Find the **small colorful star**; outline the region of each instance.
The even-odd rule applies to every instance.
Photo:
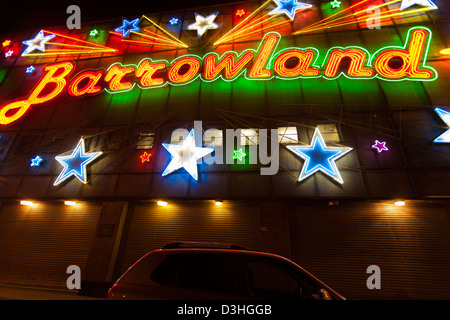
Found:
[[[5,58],[12,56],[13,52],[14,51],[10,50],[5,53]]]
[[[299,10],[311,8],[312,6],[311,4],[301,3],[302,2],[297,2],[297,0],[274,0],[278,7],[269,12],[269,15],[285,13],[291,20],[294,20],[296,12],[297,11]]]
[[[11,44],[11,40],[6,40],[2,43],[3,47],[9,46]]]
[[[241,10],[237,10],[236,15],[237,16],[242,17],[246,13],[244,9],[239,9]]]
[[[247,155],[241,150],[243,149],[238,149],[240,150],[235,150],[234,153],[234,159],[239,159],[239,161],[243,161],[241,160]]]
[[[130,21],[126,19],[123,19],[123,23],[122,26],[115,29],[116,32],[122,32],[123,39],[124,38],[125,38],[133,31],[139,31],[140,29],[141,28],[137,26],[141,19],[137,18],[131,21]]]
[[[33,159],[31,159],[31,165],[29,166],[40,166],[40,164],[43,160],[39,155],[37,156]]]
[[[377,149],[378,153],[381,153],[382,151],[386,151],[390,150],[386,147],[386,142],[381,142],[377,140],[375,140],[375,144],[373,145],[372,146],[373,149]]]
[[[341,4],[341,1],[335,0],[330,3],[332,6],[332,8],[339,8]]]
[[[33,73],[35,71],[35,67],[31,65],[32,66],[30,66],[26,69],[26,73]]]
[[[173,18],[169,21],[171,25],[177,25],[179,20],[178,18]]]
[[[92,29],[94,30],[91,30],[89,35],[94,37],[99,33],[97,29]]]
[[[141,160],[141,163],[150,162],[150,160],[151,154],[149,154],[145,152],[143,152],[145,153],[140,156]]]
[[[197,30],[198,38],[199,38],[209,29],[217,29],[223,27],[218,24],[214,22],[219,12],[215,12],[215,13],[205,17],[195,12],[195,16],[196,22],[186,27],[185,28],[185,29],[192,30]]]

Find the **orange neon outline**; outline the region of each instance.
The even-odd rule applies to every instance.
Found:
[[[103,69],[96,71],[84,71],[77,75],[71,80],[70,84],[67,89],[67,93],[71,96],[78,97],[89,94],[95,94],[101,92],[103,88],[96,85],[100,80],[104,73]],[[78,88],[79,83],[85,79],[89,79],[89,81],[82,89]]]
[[[162,86],[165,82],[165,78],[153,78],[154,74],[159,70],[164,70],[167,66],[165,62],[154,63],[150,60],[144,60],[140,62],[140,63],[135,73],[135,77],[140,78],[140,86],[145,87]]]
[[[23,116],[29,109],[32,105],[44,103],[57,97],[63,90],[66,87],[67,83],[66,77],[71,73],[75,66],[75,64],[71,61],[65,61],[44,66],[42,70],[46,73],[41,79],[26,99],[13,102],[3,106],[0,110],[0,124],[5,125],[14,122]],[[53,90],[43,96],[39,96],[48,84],[55,84]],[[54,76],[59,70],[63,70],[58,75]],[[12,112],[14,114],[7,114]]]
[[[270,78],[272,75],[272,70],[265,69],[269,60],[277,46],[281,36],[277,33],[269,33],[264,36],[262,43],[260,47],[259,53],[249,73],[248,74],[248,78],[259,79]]]
[[[198,73],[200,69],[201,65],[200,59],[195,56],[184,56],[177,60],[171,66],[169,70],[167,75],[170,82],[174,84],[183,84],[188,82],[194,79]],[[189,65],[189,68],[184,74],[180,75],[179,72],[182,66]]]
[[[324,77],[331,78],[336,77],[338,72],[339,66],[343,58],[347,57],[351,58],[351,62],[347,72],[348,75],[352,77],[373,77],[375,72],[371,69],[364,68],[366,62],[367,54],[363,50],[355,48],[347,48],[339,49],[341,48],[332,50],[329,54],[327,61],[324,72]]]
[[[224,56],[218,63],[216,62],[217,54],[213,53],[206,56],[204,60],[204,72],[203,76],[205,81],[211,81],[218,77],[223,70],[225,80],[231,80],[237,77],[243,70],[249,62],[253,60],[255,54],[251,51],[247,51],[236,62],[236,57],[234,53],[229,53]]]
[[[280,53],[275,60],[273,66],[275,73],[279,76],[283,78],[293,78],[301,76],[318,76],[320,72],[319,68],[310,68],[311,65],[316,54],[316,51],[312,50],[307,50],[289,49],[291,50],[286,50]],[[292,58],[298,58],[298,64],[294,67],[290,68],[286,67],[286,61]]]
[[[428,70],[420,70],[419,64],[424,53],[427,42],[429,32],[425,29],[417,28],[412,32],[411,39],[407,43],[409,42],[409,46],[407,50],[403,49],[387,49],[377,55],[374,63],[374,67],[379,76],[388,79],[402,79],[407,77],[417,79],[430,79],[434,77],[434,73]],[[400,57],[403,61],[402,67],[398,69],[389,68],[389,61],[396,57]]]
[[[108,88],[112,91],[122,91],[130,89],[135,85],[130,82],[122,82],[123,78],[128,75],[135,72],[135,66],[123,66],[119,63],[113,63],[108,70],[104,78],[105,82],[108,82]]]

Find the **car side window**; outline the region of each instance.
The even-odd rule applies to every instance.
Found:
[[[293,268],[282,261],[268,258],[254,256],[256,257],[249,257],[247,261],[247,274],[249,291],[254,297],[264,299],[307,299],[313,294],[318,292],[318,290],[311,281],[294,270]]]
[[[169,286],[182,288],[203,290],[227,293],[235,293],[237,289],[236,282],[236,260],[234,256],[227,254],[205,253],[192,253],[184,254],[173,254],[164,260],[151,276],[152,280],[158,283]]]

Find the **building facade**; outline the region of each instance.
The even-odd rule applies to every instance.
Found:
[[[0,284],[66,289],[69,265],[80,266],[82,278],[81,294],[101,294],[130,266],[144,254],[174,240],[232,243],[287,256],[350,299],[449,299],[450,277],[446,269],[450,264],[450,105],[449,5],[443,1],[397,1],[367,0],[317,1],[307,0],[303,2],[249,1],[159,13],[136,12],[137,16],[83,24],[80,29],[68,30],[67,25],[2,35],[0,70]],[[381,288],[369,289],[370,266],[378,266],[381,273]]]

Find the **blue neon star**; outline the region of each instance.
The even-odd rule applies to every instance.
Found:
[[[177,25],[179,20],[178,18],[173,18],[169,21],[171,25]]]
[[[39,155],[37,156],[33,159],[31,159],[31,165],[29,166],[40,166],[40,164],[43,160]]]
[[[400,10],[401,9],[402,11],[412,6],[417,4],[418,5],[429,7],[433,9],[438,9],[438,8],[434,2],[430,0],[402,0],[401,6]]]
[[[199,147],[195,147],[194,131],[193,128],[186,137],[181,144],[161,144],[171,153],[172,157],[171,161],[162,174],[164,176],[173,172],[181,168],[185,168],[185,169],[196,181],[198,178],[197,160],[213,152],[215,148]]]
[[[284,13],[285,14],[292,20],[294,20],[295,16],[295,12],[302,9],[310,8],[313,6],[305,3],[297,2],[297,0],[274,0],[278,7],[269,12],[269,15]]]
[[[131,32],[132,31],[139,31],[140,29],[141,28],[136,25],[141,21],[139,20],[141,19],[137,18],[131,21],[130,21],[126,19],[123,19],[123,25],[120,27],[115,29],[116,32],[122,32],[123,39],[124,38],[126,38]]]
[[[302,170],[298,179],[298,181],[302,181],[316,172],[321,171],[332,178],[342,185],[344,182],[337,168],[335,161],[347,153],[352,150],[352,148],[346,147],[330,147],[326,146],[323,138],[318,128],[316,129],[310,146],[287,145],[287,148],[305,160]]]
[[[33,73],[35,71],[35,67],[31,65],[32,66],[30,66],[26,69],[26,73]]]
[[[435,108],[435,110],[438,114],[439,116],[445,123],[449,128],[449,129],[434,140],[435,143],[450,143],[450,112],[440,108]]]
[[[29,40],[23,41],[23,45],[24,44],[28,46],[22,54],[23,55],[24,55],[28,54],[36,49],[45,52],[45,43],[54,38],[55,36],[56,35],[52,34],[46,36],[45,37],[43,29],[35,36],[35,38]]]
[[[72,152],[71,155],[62,156],[62,155],[54,157],[64,168],[54,183],[54,187],[67,179],[72,176],[74,176],[79,179],[82,183],[87,184],[87,177],[86,168],[88,164],[89,164],[97,158],[103,153],[101,152],[95,152],[85,153],[85,147],[84,140],[85,139],[81,138],[76,147]]]

